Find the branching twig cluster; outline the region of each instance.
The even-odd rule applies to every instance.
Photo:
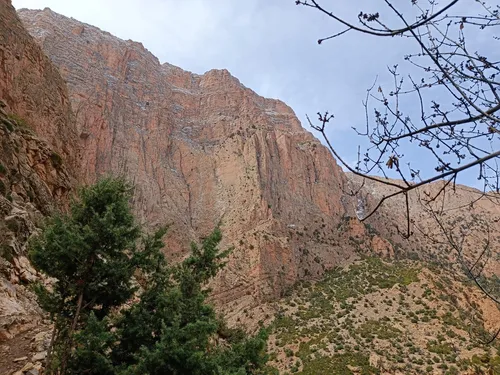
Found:
[[[358,176],[390,186],[390,190],[361,220],[369,219],[388,199],[403,195],[406,203],[406,238],[412,235],[412,223],[408,195],[410,191],[443,179],[444,183],[435,195],[425,200],[428,206],[456,184],[458,177],[468,171],[474,171],[483,188],[484,195],[500,192],[500,172],[498,166],[500,151],[500,70],[499,35],[495,34],[500,22],[500,5],[491,5],[487,1],[474,1],[465,8],[456,0],[442,4],[432,0],[411,0],[407,2],[380,0],[372,6],[380,6],[376,11],[360,11],[353,22],[339,15],[335,5],[327,7],[319,0],[296,0],[295,4],[316,10],[329,17],[340,30],[319,40],[319,44],[342,36],[348,32],[377,37],[403,37],[413,44],[415,52],[404,56],[401,62],[388,68],[393,83],[390,89],[374,83],[368,90],[364,104],[366,119],[363,129],[353,128],[368,146],[363,150],[358,148],[358,159],[356,165],[349,165],[329,140],[326,129],[335,117],[329,113],[318,113],[318,120],[313,122],[308,116],[309,125],[321,134],[326,144],[343,167]],[[455,237],[447,237],[446,241],[458,254],[459,261],[466,262],[461,258],[462,246]],[[472,267],[464,267],[467,274],[481,287],[476,273],[480,260]],[[429,213],[441,224],[437,211],[430,209]]]

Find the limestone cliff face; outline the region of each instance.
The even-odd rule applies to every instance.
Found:
[[[19,16],[34,39],[25,31],[9,0],[0,0],[0,341],[18,339],[17,333],[39,324],[42,316],[27,285],[40,277],[26,259],[26,242],[46,215],[65,204],[77,181],[91,182],[103,174],[123,175],[136,184],[134,205],[137,214],[148,227],[172,222],[167,251],[174,260],[183,257],[190,241],[208,233],[219,223],[223,229],[225,246],[235,246],[227,266],[213,283],[214,297],[232,323],[265,299],[275,299],[297,280],[318,277],[328,268],[349,263],[360,253],[377,254],[384,257],[416,257],[438,261],[445,266],[460,264],[447,246],[433,240],[444,240],[435,220],[419,206],[419,199],[440,190],[440,182],[410,194],[412,218],[422,231],[405,240],[401,234],[406,206],[401,199],[389,200],[367,224],[355,219],[390,191],[385,187],[367,182],[356,197],[344,193],[361,187],[361,181],[342,172],[326,149],[302,127],[291,109],[280,101],[260,97],[224,70],[213,70],[199,76],[168,64],[162,64],[139,43],[121,40],[96,28],[59,15],[51,11],[20,11]],[[441,216],[444,226],[464,240],[462,259],[484,270],[484,275],[500,275],[500,236],[500,206],[498,193],[476,202],[477,190],[459,187],[456,193],[446,195]],[[11,359],[30,351],[28,339],[22,350],[14,353],[9,345],[0,345],[0,373],[8,373],[14,365]],[[482,307],[482,314],[491,322],[498,323],[498,309]],[[261,314],[255,314],[255,321],[269,319]]]
[[[40,318],[36,304],[26,285],[38,277],[26,258],[26,242],[46,214],[65,204],[75,183],[77,152],[76,129],[65,84],[57,70],[22,25],[9,1],[1,0],[0,5],[0,341],[37,324]]]
[[[109,172],[126,176],[136,184],[135,207],[142,220],[151,226],[172,222],[168,252],[174,256],[184,256],[188,241],[207,234],[217,223],[221,223],[226,243],[235,246],[228,266],[216,282],[215,295],[221,302],[239,299],[260,299],[279,294],[299,277],[319,275],[323,269],[339,263],[352,255],[350,246],[340,246],[340,234],[336,229],[350,202],[341,200],[345,177],[327,150],[308,132],[303,129],[292,110],[281,101],[263,98],[244,86],[226,70],[212,70],[202,75],[194,74],[168,64],[162,64],[139,43],[119,39],[94,27],[60,15],[46,9],[42,11],[20,10],[19,15],[27,28],[61,72],[67,82],[73,107],[76,114],[81,145],[83,170],[87,182]]]
[[[327,150],[308,132],[303,129],[292,110],[281,101],[263,98],[244,86],[225,70],[213,70],[201,75],[190,73],[167,63],[163,64],[139,43],[121,40],[108,33],[45,9],[41,11],[20,10],[19,14],[26,27],[61,72],[68,85],[71,103],[76,114],[84,181],[91,182],[102,174],[111,173],[125,176],[136,184],[134,206],[141,220],[149,226],[172,223],[167,253],[175,259],[184,256],[189,241],[208,234],[219,222],[223,228],[225,245],[235,246],[228,265],[214,283],[214,295],[219,302],[234,302],[234,308],[277,296],[298,279],[318,276],[326,269],[352,259],[357,251],[388,257],[419,257],[456,265],[456,259],[445,246],[436,246],[435,240],[443,239],[434,220],[420,208],[417,192],[410,195],[413,219],[420,227],[409,240],[404,238],[405,206],[399,198],[386,203],[368,223],[358,222],[355,211],[369,210],[386,191],[385,186],[373,186],[368,182],[358,197],[351,197],[344,191],[357,190],[361,183],[344,175]],[[477,193],[469,189],[468,193],[448,194],[445,203],[451,209],[442,218],[451,230],[468,231],[478,236],[469,236],[468,250],[464,252],[471,260],[481,252],[478,244],[498,229],[498,206],[481,200],[471,211],[467,206]],[[498,274],[498,241],[491,235],[491,256],[485,267],[486,272]],[[438,191],[439,183],[428,188]]]

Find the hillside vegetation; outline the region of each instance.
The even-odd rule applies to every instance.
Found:
[[[434,374],[457,374],[461,373],[482,374],[500,373],[500,345],[482,345],[489,338],[485,328],[489,325],[488,318],[498,318],[495,305],[490,305],[478,292],[454,275],[442,272],[439,268],[415,262],[385,262],[377,258],[366,258],[345,269],[335,269],[327,273],[324,279],[315,283],[303,282],[280,304],[270,340],[270,349],[273,361],[283,374]]]

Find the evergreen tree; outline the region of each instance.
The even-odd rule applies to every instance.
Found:
[[[115,361],[121,364],[123,375],[148,374],[173,374],[198,374],[202,375],[219,374],[252,374],[266,363],[267,357],[265,351],[267,338],[264,332],[249,339],[242,338],[232,343],[228,342],[223,346],[216,343],[217,333],[222,323],[216,316],[213,307],[206,302],[209,290],[204,287],[223,265],[227,252],[220,252],[218,246],[221,239],[221,230],[217,229],[203,241],[201,248],[193,244],[191,256],[179,265],[169,267],[164,263],[159,266],[147,283],[148,287],[142,295],[140,302],[124,313],[119,325],[121,341],[114,352]]]
[[[218,334],[225,325],[224,321],[217,317],[213,308],[206,300],[209,292],[205,285],[224,265],[228,251],[220,251],[221,232],[218,228],[199,245],[192,244],[190,257],[177,265],[169,265],[161,252],[166,228],[161,228],[151,235],[142,236],[129,207],[130,188],[123,180],[106,178],[95,185],[81,190],[79,198],[72,202],[68,215],[59,215],[49,220],[40,235],[31,244],[30,257],[35,267],[55,280],[49,289],[39,284],[36,289],[41,305],[51,314],[55,327],[47,361],[48,373],[67,375],[113,375],[178,374],[223,375],[262,374],[267,360],[265,331],[249,338],[242,331],[225,329],[224,339]],[[130,299],[134,294],[140,300],[130,306]],[[134,278],[142,287],[141,292],[133,284]]]
[[[50,290],[39,284],[36,289],[42,307],[50,313],[55,323],[51,348],[47,362],[52,372],[50,359],[54,356],[56,365],[64,375],[72,345],[73,333],[82,328],[91,313],[100,319],[106,316],[113,307],[119,306],[129,299],[135,290],[131,283],[132,276],[136,268],[136,242],[140,234],[129,206],[131,188],[123,180],[107,178],[99,181],[93,186],[82,189],[77,200],[72,202],[69,214],[57,216],[49,220],[41,235],[36,238],[31,245],[30,258],[35,267],[55,280]]]
[[[68,362],[67,374],[100,375],[115,375],[115,369],[109,355],[109,351],[116,341],[117,337],[110,329],[110,326],[107,318],[99,320],[93,312],[92,312],[88,318],[84,327],[79,331],[75,333],[73,341],[74,345],[74,350]]]

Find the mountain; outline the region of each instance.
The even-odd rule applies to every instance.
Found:
[[[251,330],[263,324],[271,327],[270,353],[280,372],[325,373],[453,373],[474,368],[495,369],[499,348],[482,345],[480,340],[500,326],[499,309],[464,277],[464,266],[472,269],[491,290],[498,292],[500,271],[500,207],[497,193],[482,196],[478,190],[458,185],[430,204],[442,211],[434,218],[422,202],[441,190],[442,181],[409,193],[412,236],[406,238],[406,206],[403,196],[387,200],[369,220],[361,221],[393,189],[343,172],[327,149],[310,133],[303,128],[291,108],[279,100],[262,98],[225,70],[212,70],[199,75],[160,61],[139,43],[121,40],[104,31],[51,11],[19,10],[18,16],[8,0],[0,0],[0,354],[0,373],[26,366],[23,373],[40,368],[49,329],[28,287],[34,281],[43,279],[30,265],[26,255],[26,243],[47,215],[64,208],[77,186],[107,174],[121,175],[135,184],[133,208],[141,222],[149,228],[171,223],[165,253],[174,261],[184,258],[190,242],[206,235],[218,224],[222,229],[225,247],[233,247],[227,266],[212,283],[212,299],[233,326],[241,324]]]
[[[46,10],[41,11],[21,10],[19,14],[24,24],[60,71],[67,83],[73,108],[75,112],[82,151],[81,160],[84,181],[91,182],[107,172],[126,176],[136,185],[134,207],[141,220],[151,226],[172,222],[168,240],[168,254],[175,259],[184,256],[189,242],[207,234],[220,222],[226,246],[235,246],[228,265],[214,284],[214,296],[221,304],[236,301],[239,308],[279,296],[287,286],[308,275],[320,275],[324,270],[353,258],[353,247],[343,245],[344,234],[335,230],[343,217],[354,212],[354,201],[341,193],[347,179],[325,147],[301,126],[293,111],[281,101],[263,98],[244,86],[226,70],[211,70],[202,75],[193,74],[166,63],[162,64],[139,43],[121,40],[97,28]]]
[[[380,233],[381,237],[388,239],[393,243],[396,256],[438,263],[443,267],[463,271],[471,268],[474,275],[493,276],[500,276],[500,203],[500,194],[493,192],[483,192],[473,188],[461,185],[440,181],[408,192],[408,205],[410,217],[411,236],[407,239],[407,206],[403,195],[385,200],[374,221],[370,221]],[[367,216],[383,198],[395,192],[395,188],[353,175],[348,173],[349,186],[355,191],[362,187],[358,197],[364,210],[361,216]],[[389,180],[391,182],[404,185],[403,181]]]
[[[419,374],[500,374],[500,345],[486,344],[500,324],[498,309],[477,287],[458,278],[455,273],[444,270],[439,266],[413,261],[386,262],[376,257],[368,257],[347,267],[328,271],[319,283],[301,282],[291,295],[279,302],[276,319],[273,324],[269,345],[272,362],[283,374],[296,373],[305,375],[326,374],[379,374],[396,375]],[[497,285],[496,299],[500,296],[500,289]]]

